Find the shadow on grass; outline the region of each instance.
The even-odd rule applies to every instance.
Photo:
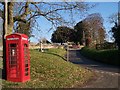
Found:
[[[4,66],[2,65],[3,63],[2,64],[3,60],[3,57],[0,53],[0,79],[5,79],[4,70],[2,67]]]
[[[85,67],[92,68],[94,71],[94,69],[104,71],[118,73],[120,72],[120,67],[113,65],[108,64],[94,60],[83,56],[80,51],[81,50],[70,50],[69,52],[70,56],[69,54],[70,58],[70,62],[74,63],[75,64],[81,65]]]
[[[42,52],[44,53],[54,55],[59,57],[66,61],[67,61],[67,59],[57,54],[48,52],[44,51],[46,52]]]
[[[43,49],[44,52],[43,53],[54,55],[59,57],[66,61],[68,60],[65,58],[67,56],[63,57],[55,53],[48,52],[49,49]],[[40,52],[42,50],[38,49],[33,49],[39,51]]]
[[[0,79],[6,80],[6,78],[4,73],[4,69],[0,68]]]
[[[0,79],[3,79],[2,76],[3,78],[2,73],[2,68],[0,68]]]

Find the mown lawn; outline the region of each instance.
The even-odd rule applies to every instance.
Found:
[[[2,86],[5,88],[70,88],[80,86],[82,85],[90,79],[93,75],[94,74],[90,71],[81,67],[79,67],[71,63],[64,60],[64,56],[66,52],[64,49],[50,49],[43,53],[37,51],[39,50],[32,50],[30,51],[31,59],[31,80],[27,82],[23,83],[19,83],[11,82],[4,80],[2,80]]]

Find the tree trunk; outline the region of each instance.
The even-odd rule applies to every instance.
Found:
[[[14,2],[9,2],[8,5],[8,15],[9,13],[8,18],[8,22],[7,35],[12,34],[14,22],[13,17],[13,12]]]
[[[6,66],[6,36],[12,33],[14,23],[13,18],[13,7],[14,3],[12,2],[8,2],[10,3],[5,2],[4,5],[4,18],[3,31],[3,66],[2,77],[3,79],[7,79]],[[9,15],[8,16],[8,14],[9,14]]]

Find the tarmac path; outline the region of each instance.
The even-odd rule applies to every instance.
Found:
[[[74,50],[69,50],[68,54],[69,56],[69,61],[73,63],[84,67],[91,70],[91,71],[95,72],[96,75],[93,80],[92,80],[87,83],[82,87],[80,88],[115,88],[120,89],[120,75],[119,70],[120,68],[119,68],[115,66],[105,64],[91,60],[88,59],[84,57],[80,54],[80,50],[76,50],[72,49]]]

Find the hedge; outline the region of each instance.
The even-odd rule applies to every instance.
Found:
[[[120,65],[119,62],[120,64],[120,51],[116,50],[102,50],[90,49],[86,47],[85,47],[81,49],[81,54],[91,59],[105,63],[115,65]]]

